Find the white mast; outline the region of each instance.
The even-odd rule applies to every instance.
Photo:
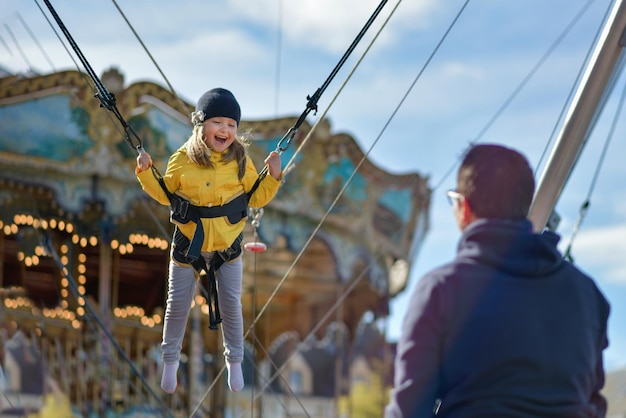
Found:
[[[529,217],[533,224],[535,231],[541,231],[545,226],[581,151],[599,116],[612,88],[626,61],[626,3],[622,0],[617,0],[614,4],[574,98],[545,169],[539,181],[530,211]]]

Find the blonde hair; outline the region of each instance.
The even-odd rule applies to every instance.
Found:
[[[211,150],[207,145],[204,139],[204,124],[195,124],[191,135],[184,145],[189,159],[194,163],[206,167],[213,168],[213,164],[210,159],[211,154]],[[249,143],[249,133],[245,132],[235,136],[235,140],[222,155],[223,161],[230,161],[235,160],[238,164],[238,177],[241,181],[245,173],[246,167],[246,160]]]

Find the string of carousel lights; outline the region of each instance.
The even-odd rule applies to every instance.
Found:
[[[81,252],[77,256],[78,305],[75,312],[69,309],[68,299],[70,295],[68,274],[70,265],[69,248],[65,243],[59,246],[60,258],[63,265],[60,294],[62,298],[60,306],[51,309],[47,308],[40,310],[26,297],[21,296],[16,298],[6,297],[3,305],[8,309],[30,310],[34,314],[41,313],[45,318],[62,319],[70,322],[73,328],[78,329],[82,326],[80,320],[85,314],[85,304],[86,266],[87,256]],[[72,235],[71,242],[83,248],[88,246],[96,247],[99,243],[99,239],[95,236],[85,237],[75,233],[76,228],[71,222],[57,219],[39,219],[29,214],[15,214],[11,224],[6,224],[0,219],[0,228],[6,236],[18,234],[21,226],[62,231]],[[122,255],[133,253],[135,245],[144,245],[151,249],[168,250],[169,244],[167,240],[159,237],[151,237],[145,234],[134,233],[129,235],[127,243],[121,243],[115,239],[110,242],[111,249],[117,251]],[[116,319],[134,319],[145,327],[152,328],[163,323],[160,314],[146,315],[143,308],[136,306],[116,307],[112,311]],[[18,252],[17,259],[27,267],[33,267],[39,265],[41,258],[47,256],[44,246],[38,245],[34,248],[34,253],[29,255],[22,251]],[[192,302],[192,307],[199,306],[202,314],[208,317],[209,309],[206,298],[198,294]]]

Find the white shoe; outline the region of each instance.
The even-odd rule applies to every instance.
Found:
[[[241,363],[233,363],[225,362],[228,370],[228,383],[229,387],[232,392],[238,392],[242,390],[244,386],[244,380],[241,365]]]
[[[166,393],[173,394],[175,391],[177,384],[177,371],[179,363],[177,362],[175,363],[164,363],[163,366],[161,383],[161,387]]]

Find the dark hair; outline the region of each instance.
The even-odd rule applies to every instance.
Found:
[[[519,219],[526,218],[533,198],[535,184],[532,170],[526,158],[520,152],[499,145],[483,144],[473,146],[466,152],[458,172],[457,181],[457,191],[465,197],[475,215],[480,218],[506,218]]]

